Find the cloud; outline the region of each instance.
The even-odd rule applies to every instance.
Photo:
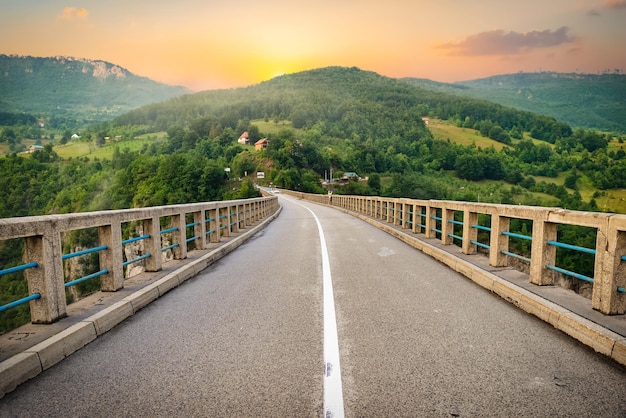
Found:
[[[626,0],[605,0],[604,3],[605,6],[612,9],[619,9],[626,8]]]
[[[88,12],[85,8],[65,7],[61,15],[61,18],[66,19],[81,18],[85,18],[88,16]]]
[[[547,30],[541,31],[533,31],[524,33],[512,32],[506,32],[502,30],[495,30],[472,35],[460,42],[456,43],[447,43],[439,45],[437,48],[449,51],[450,55],[471,56],[500,55],[512,55],[528,51],[534,49],[551,47],[573,42],[574,38],[568,35],[569,28],[564,26],[554,31]]]

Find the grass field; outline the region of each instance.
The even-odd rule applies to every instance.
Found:
[[[479,131],[472,129],[458,127],[447,122],[436,119],[431,119],[428,128],[436,139],[449,140],[464,146],[469,146],[473,144],[483,149],[492,146],[498,151],[508,146],[488,138],[482,136]]]
[[[144,145],[150,145],[151,143],[163,140],[166,136],[166,132],[155,133],[138,136],[132,139],[120,141],[109,141],[102,147],[96,147],[93,142],[71,142],[65,145],[56,146],[54,150],[58,155],[64,159],[83,157],[103,159],[111,159],[117,146],[121,150],[128,149],[131,151],[137,151],[142,149]]]
[[[268,135],[275,134],[286,128],[292,129],[296,132],[302,132],[302,130],[293,128],[291,122],[286,120],[276,123],[273,121],[267,121],[267,122],[262,119],[250,120],[250,124],[257,126],[259,130],[262,134]]]

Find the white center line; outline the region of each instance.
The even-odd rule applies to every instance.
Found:
[[[330,265],[327,247],[323,230],[320,221],[314,212],[307,207],[298,203],[294,202],[308,210],[313,216],[316,222],[320,238],[322,260],[323,282],[324,349],[324,414],[325,418],[344,418],[344,413],[343,394],[342,387],[338,335]]]

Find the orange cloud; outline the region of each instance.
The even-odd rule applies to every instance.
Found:
[[[85,8],[65,7],[61,15],[61,18],[65,19],[80,18],[85,18],[88,16],[88,12]]]
[[[449,55],[465,56],[506,55],[512,55],[538,48],[545,48],[573,42],[575,40],[568,35],[568,28],[564,26],[554,31],[547,30],[541,31],[533,31],[524,33],[512,32],[506,32],[502,30],[493,30],[469,36],[463,41],[456,43],[447,43],[437,46],[437,48],[449,51]]]
[[[604,4],[609,8],[618,9],[622,8],[626,8],[626,0],[605,0]]]

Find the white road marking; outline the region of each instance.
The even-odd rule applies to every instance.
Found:
[[[338,336],[330,265],[327,247],[322,227],[319,219],[313,211],[304,205],[294,202],[309,211],[313,216],[317,224],[321,246],[323,281],[323,305],[324,327],[324,341],[323,345],[324,355],[324,414],[325,418],[344,418],[344,408],[341,375]]]

